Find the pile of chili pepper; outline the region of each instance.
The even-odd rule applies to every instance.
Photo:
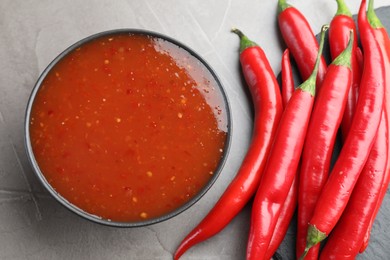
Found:
[[[173,257],[178,260],[189,248],[221,231],[242,209],[253,197],[251,217],[246,259],[271,259],[281,243],[297,209],[296,257],[300,259],[353,259],[368,246],[372,226],[390,182],[389,138],[390,84],[390,41],[388,33],[375,13],[373,0],[361,0],[360,8],[356,25],[344,0],[336,0],[338,9],[330,24],[322,27],[319,44],[309,23],[300,11],[283,0],[278,0],[278,22],[281,35],[287,47],[282,56],[281,67],[281,84],[279,85],[263,50],[238,29],[231,30],[240,37],[240,61],[243,74],[251,94],[255,113],[253,134],[249,149],[236,176],[208,215],[184,238]],[[331,160],[339,129],[342,135],[341,149],[333,166]],[[291,58],[295,61],[303,83],[295,88],[292,71]],[[326,32],[331,53],[331,63],[327,64],[322,55]],[[360,38],[361,46],[357,46]]]

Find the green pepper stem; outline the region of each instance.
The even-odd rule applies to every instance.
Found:
[[[232,28],[231,31],[232,32],[238,35],[240,39],[240,53],[244,51],[246,49],[250,47],[258,46],[257,43],[256,43],[252,41],[238,29],[236,28]]]
[[[351,60],[352,50],[354,39],[354,34],[353,30],[350,30],[350,32],[348,44],[342,53],[341,53],[333,60],[332,64],[338,66],[345,66],[349,68],[351,68]]]
[[[336,17],[338,15],[344,15],[350,17],[352,17],[352,14],[347,5],[346,5],[344,0],[336,0],[338,8],[336,13]]]
[[[368,21],[373,28],[376,29],[380,28],[384,28],[384,27],[380,20],[377,16],[374,9],[374,0],[369,0],[368,8],[367,13],[367,17]]]
[[[320,43],[314,68],[311,74],[306,81],[301,84],[298,88],[302,89],[301,90],[309,92],[312,96],[315,96],[316,88],[316,80],[318,72],[320,61],[322,57],[322,53],[324,45],[325,38],[325,34],[327,30],[329,27],[329,25],[323,25],[321,30]]]
[[[303,254],[300,256],[298,260],[304,260],[304,259],[308,253],[310,249],[311,248],[305,247]]]
[[[286,9],[290,7],[292,6],[290,5],[285,1],[287,0],[278,0],[278,14],[282,12]]]
[[[323,232],[322,232],[313,225],[309,224],[308,229],[306,246],[303,253],[299,258],[299,260],[303,260],[304,259],[311,248],[325,239],[328,236]]]

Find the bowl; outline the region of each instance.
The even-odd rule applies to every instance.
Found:
[[[81,40],[68,48],[52,61],[39,77],[33,89],[27,105],[25,121],[25,141],[27,154],[32,167],[41,183],[58,202],[79,216],[97,223],[117,227],[137,227],[158,223],[177,215],[190,207],[207,192],[219,176],[229,151],[231,135],[231,120],[229,103],[221,83],[213,69],[196,52],[174,39],[154,32],[134,29],[119,29],[99,33]]]

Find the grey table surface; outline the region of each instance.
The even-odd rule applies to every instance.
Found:
[[[276,1],[234,0],[216,0],[212,1],[190,0],[185,1],[173,0],[127,0],[112,1],[94,0],[76,1],[44,0],[40,1],[26,0],[0,0],[0,104],[0,259],[171,259],[174,251],[184,236],[201,220],[214,204],[236,173],[244,156],[250,140],[252,124],[251,105],[245,90],[239,69],[238,56],[238,37],[229,32],[232,26],[240,28],[264,48],[276,75],[280,70],[280,59],[284,47],[281,43],[276,21]],[[23,128],[26,103],[37,78],[51,60],[71,44],[94,33],[117,28],[137,28],[151,30],[176,38],[200,54],[213,67],[223,83],[232,109],[233,133],[230,153],[220,177],[205,196],[187,211],[167,221],[147,227],[127,229],[113,228],[95,224],[81,218],[59,205],[42,187],[29,165],[24,148],[24,132]],[[250,206],[247,206],[221,233],[189,250],[182,259],[244,259],[250,219]],[[372,241],[366,252],[358,259],[390,259],[390,212],[381,211],[379,215],[380,221],[375,223]],[[306,1],[290,0],[304,14],[317,34],[321,25],[330,21],[336,10],[336,2],[328,0]],[[293,236],[295,231],[291,228],[279,251],[285,259],[293,259]],[[360,1],[347,1],[352,12],[357,13]],[[376,0],[375,7],[390,5],[390,0]],[[389,195],[383,203],[390,204]]]

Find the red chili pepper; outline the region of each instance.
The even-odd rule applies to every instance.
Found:
[[[306,244],[306,239],[308,228],[308,224],[312,216],[322,189],[328,178],[333,150],[338,129],[341,123],[346,105],[348,95],[352,82],[351,58],[354,40],[353,31],[350,31],[348,45],[333,61],[329,66],[320,90],[317,96],[305,141],[302,156],[302,163],[299,177],[298,210],[296,255],[299,256],[304,252]],[[317,259],[319,251],[319,244],[311,249],[305,259]]]
[[[378,41],[382,51],[383,57],[385,61],[385,99],[385,103],[384,107],[387,118],[389,124],[390,122],[389,118],[390,108],[390,41],[389,36],[386,30],[379,19],[376,15],[374,8],[374,1],[370,0],[368,6],[367,17],[373,29],[375,36]],[[385,173],[384,181],[382,186],[381,191],[375,211],[371,218],[370,224],[364,239],[360,252],[364,251],[368,245],[371,229],[375,219],[386,193],[390,180],[390,160],[388,160]],[[387,141],[384,137],[383,142]],[[387,136],[387,140],[389,140],[389,136]],[[388,152],[390,155],[390,150]]]
[[[291,97],[295,89],[294,86],[294,82],[292,68],[290,58],[290,53],[289,49],[286,49],[283,53],[282,57],[281,66],[281,71],[282,75],[281,77],[282,87],[281,85],[282,92],[281,90],[283,104],[284,108],[287,105],[288,101]]]
[[[383,182],[384,173],[386,166],[388,154],[388,145],[385,139],[388,134],[388,123],[384,112],[382,112],[382,119],[377,133],[376,140],[372,148],[366,164],[354,188],[350,200],[340,219],[327,241],[325,246],[321,252],[321,259],[355,259],[359,252],[372,215],[375,209]]]
[[[267,251],[265,255],[265,259],[270,259],[275,253],[282,242],[287,232],[293,216],[297,205],[298,191],[298,179],[296,175],[295,177],[289,191],[286,199],[281,209],[280,214],[278,219],[269,245]],[[299,173],[299,165],[297,171]]]
[[[251,93],[255,111],[254,128],[251,143],[248,151],[236,176],[216,204],[208,214],[183,240],[174,255],[174,259],[178,259],[187,250],[194,245],[213,236],[224,228],[242,209],[254,194],[259,184],[260,180],[282,112],[282,103],[279,86],[271,67],[263,50],[255,43],[249,40],[241,31],[234,29],[233,32],[239,35],[240,39],[240,57],[243,73]]]
[[[330,232],[335,226],[347,204],[359,176],[366,162],[377,132],[381,117],[384,95],[384,62],[379,45],[375,38],[373,31],[366,19],[365,6],[365,0],[363,0],[359,11],[358,22],[361,40],[365,56],[364,59],[364,67],[360,86],[359,97],[349,133],[344,144],[327,182],[323,188],[312,217],[309,223],[306,248],[304,253],[301,258],[302,260],[311,247],[322,241]]]
[[[360,47],[357,47],[356,50],[356,58],[358,65],[360,69],[361,72],[363,69],[364,58],[363,55],[362,51]]]
[[[265,257],[266,259],[270,259],[273,256],[283,240],[287,232],[290,223],[295,211],[297,205],[298,189],[298,183],[297,176],[295,176],[286,199],[281,209],[280,214],[278,219],[269,245]],[[289,52],[287,48],[283,53],[282,60],[282,95],[283,105],[285,108],[294,91],[294,83],[291,64],[289,56]]]
[[[296,173],[313,105],[316,88],[316,79],[324,42],[324,38],[327,27],[323,27],[321,35],[321,41],[316,63],[313,71],[309,78],[295,90],[284,111],[270,152],[269,158],[253,203],[249,239],[247,247],[247,259],[264,259],[267,250],[282,206],[286,199]]]
[[[292,6],[286,3],[286,0],[278,0],[278,23],[281,34],[285,42],[296,62],[303,81],[307,79],[313,70],[318,50],[318,43],[308,22],[301,12]],[[317,77],[317,89],[319,89],[326,71],[327,66],[324,58],[321,57],[318,76]]]
[[[329,42],[332,59],[334,59],[344,50],[348,43],[350,30],[354,30],[354,42],[352,51],[351,62],[352,75],[353,75],[352,81],[352,85],[348,96],[346,108],[344,113],[343,118],[341,125],[342,134],[344,141],[346,137],[353,117],[355,106],[358,96],[358,92],[361,76],[360,66],[356,57],[357,41],[357,32],[354,20],[350,11],[343,0],[337,0],[338,8],[336,14],[332,20],[330,24],[329,33]]]

